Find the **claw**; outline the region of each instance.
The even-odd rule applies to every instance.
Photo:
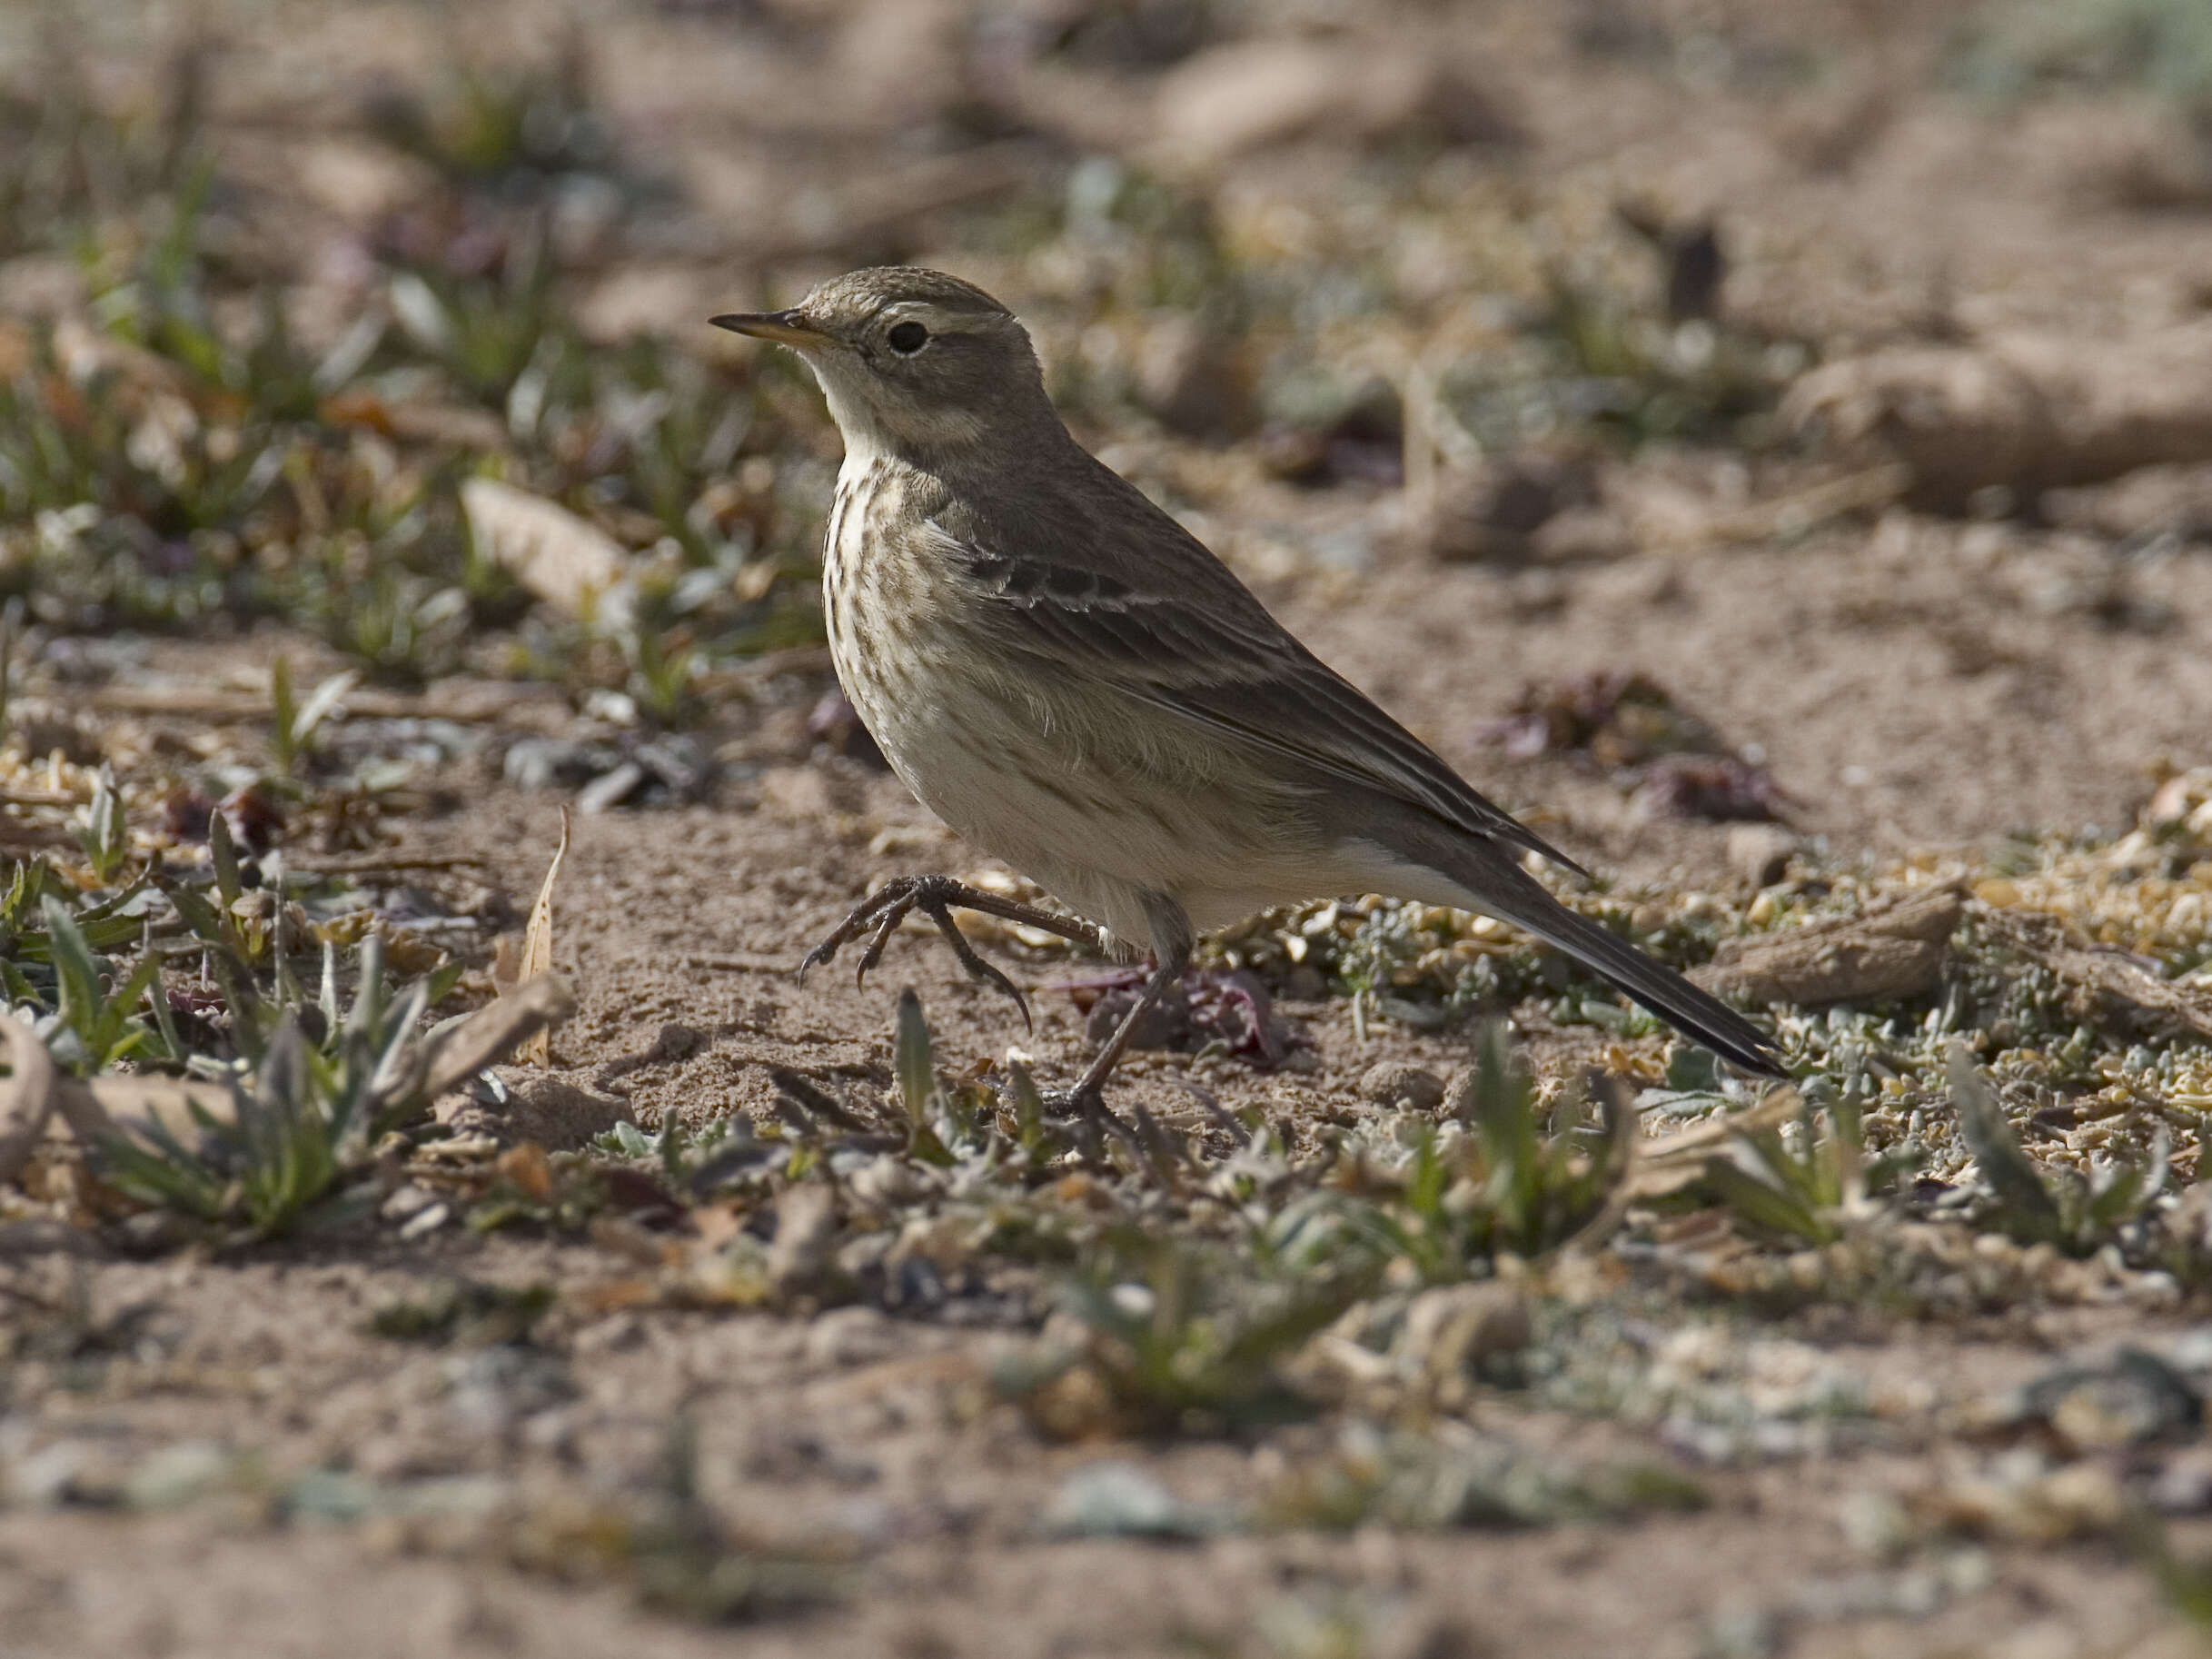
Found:
[[[914,907],[911,898],[902,898],[890,905],[883,913],[856,969],[856,988],[864,985],[866,977],[880,961],[890,935]]]
[[[921,907],[932,919],[962,966],[972,975],[1005,992],[1015,1001],[1023,1017],[1027,1030],[1034,1031],[1034,1022],[1025,995],[1003,971],[979,956],[951,919],[948,909],[943,905],[930,906],[926,904]]]
[[[864,984],[868,973],[880,962],[890,936],[909,913],[918,910],[931,919],[967,972],[1007,995],[1016,1002],[1027,1029],[1034,1031],[1033,1015],[1024,992],[1001,970],[977,954],[949,913],[956,905],[1033,926],[1096,948],[1104,942],[1102,933],[1089,924],[1063,918],[969,888],[943,877],[908,877],[888,883],[850,912],[842,923],[802,959],[797,972],[802,985],[808,971],[833,959],[843,946],[873,929],[856,970],[856,986]]]

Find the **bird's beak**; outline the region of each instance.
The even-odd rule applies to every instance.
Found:
[[[712,325],[799,349],[828,343],[830,337],[811,324],[797,309],[779,312],[723,314],[709,319]]]

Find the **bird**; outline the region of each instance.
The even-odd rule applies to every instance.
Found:
[[[793,349],[812,371],[845,443],[823,550],[824,617],[834,668],[862,723],[912,793],[974,848],[1007,862],[1069,909],[1072,919],[934,874],[902,878],[868,895],[800,964],[801,977],[865,934],[859,977],[878,964],[891,931],[911,912],[932,919],[967,971],[1027,1001],[959,933],[955,907],[998,915],[1099,948],[1148,949],[1153,965],[1136,1003],[1054,1107],[1106,1116],[1104,1087],[1147,1011],[1185,976],[1200,937],[1274,907],[1366,892],[1488,914],[1557,949],[1697,1041],[1751,1074],[1786,1076],[1772,1042],[1745,1017],[1555,898],[1523,865],[1530,853],[1588,879],[1581,866],[1480,794],[1427,746],[1299,641],[1193,533],[1077,442],[1052,404],[1029,334],[1009,308],[965,279],[920,267],[879,266],[826,280],[789,310],[716,315],[712,324]]]

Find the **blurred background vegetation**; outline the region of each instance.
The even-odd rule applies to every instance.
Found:
[[[379,680],[409,684],[462,668],[622,694],[650,720],[683,721],[729,665],[816,637],[810,579],[836,442],[793,365],[710,335],[709,309],[794,295],[817,275],[870,260],[933,257],[998,283],[1033,315],[1063,402],[1094,441],[1166,433],[1209,447],[1217,477],[1376,491],[1441,464],[1528,452],[1521,502],[1438,521],[1438,544],[1491,546],[1579,491],[1592,456],[1657,441],[1774,450],[1776,399],[1832,342],[1758,303],[1725,304],[1727,230],[1707,213],[1622,199],[1595,175],[1537,192],[1515,172],[1540,88],[1478,48],[1528,36],[1543,9],[1411,6],[1385,20],[1325,3],[664,4],[570,14],[546,7],[15,8],[0,25],[0,581],[43,634],[233,630],[275,619],[319,636]],[[1898,7],[1783,8],[1582,0],[1562,35],[1581,58],[1785,99],[1832,88],[1829,162],[1870,138],[1900,74],[1990,104],[2121,84],[2167,100],[2198,140],[2212,125],[2212,15],[2186,0],[2004,0],[1956,7],[1921,59],[1889,66],[1878,43]],[[496,479],[558,504],[580,539],[553,561],[622,594],[597,610],[541,569],[499,513],[463,509],[463,482]],[[1332,164],[1293,174],[1306,141],[1326,141]]]

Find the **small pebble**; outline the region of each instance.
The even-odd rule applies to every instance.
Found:
[[[1433,1072],[1408,1062],[1385,1060],[1372,1066],[1362,1077],[1359,1087],[1362,1098],[1383,1107],[1400,1107],[1418,1111],[1432,1111],[1443,1103],[1445,1092],[1443,1080]]]
[[[1790,856],[1798,849],[1799,839],[1793,832],[1779,825],[1768,823],[1741,823],[1730,828],[1725,849],[1730,865],[1751,887],[1763,889],[1779,880],[1785,871]]]

